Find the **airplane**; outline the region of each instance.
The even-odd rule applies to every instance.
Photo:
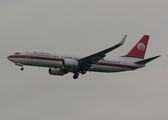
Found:
[[[111,47],[96,53],[83,57],[84,56],[66,55],[60,54],[56,54],[41,52],[31,51],[33,52],[17,52],[8,56],[7,59],[15,63],[15,65],[20,66],[21,66],[21,71],[25,70],[24,69],[23,65],[42,67],[48,67],[49,69],[48,71],[50,75],[55,75],[62,76],[70,72],[74,74],[72,78],[77,79],[80,74],[84,74],[89,71],[98,72],[103,72],[108,73],[126,71],[131,70],[135,70],[140,68],[145,67],[146,63],[147,63],[159,57],[160,57],[160,55],[145,59],[144,58],[146,51],[148,43],[149,37],[149,35],[144,35],[134,47],[125,55],[115,58],[111,59],[109,58],[105,58],[107,53],[108,53],[117,48],[123,45],[127,36],[126,34],[121,41],[117,44]]]

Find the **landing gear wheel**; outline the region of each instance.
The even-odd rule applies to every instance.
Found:
[[[86,74],[86,72],[87,71],[83,70],[82,69],[81,74],[85,75],[83,74]]]
[[[79,78],[78,77],[78,74],[74,74],[73,77],[75,79]]]
[[[19,70],[23,71],[25,69],[23,67]]]

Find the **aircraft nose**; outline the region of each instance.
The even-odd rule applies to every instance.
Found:
[[[7,56],[7,59],[11,61],[12,59],[11,55]]]

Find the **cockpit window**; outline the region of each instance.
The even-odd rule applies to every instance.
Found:
[[[13,53],[16,54],[20,54],[20,52],[15,52],[17,53]]]

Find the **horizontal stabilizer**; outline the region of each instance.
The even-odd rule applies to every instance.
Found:
[[[160,55],[146,59],[136,62],[134,63],[139,64],[145,64],[161,56]]]

